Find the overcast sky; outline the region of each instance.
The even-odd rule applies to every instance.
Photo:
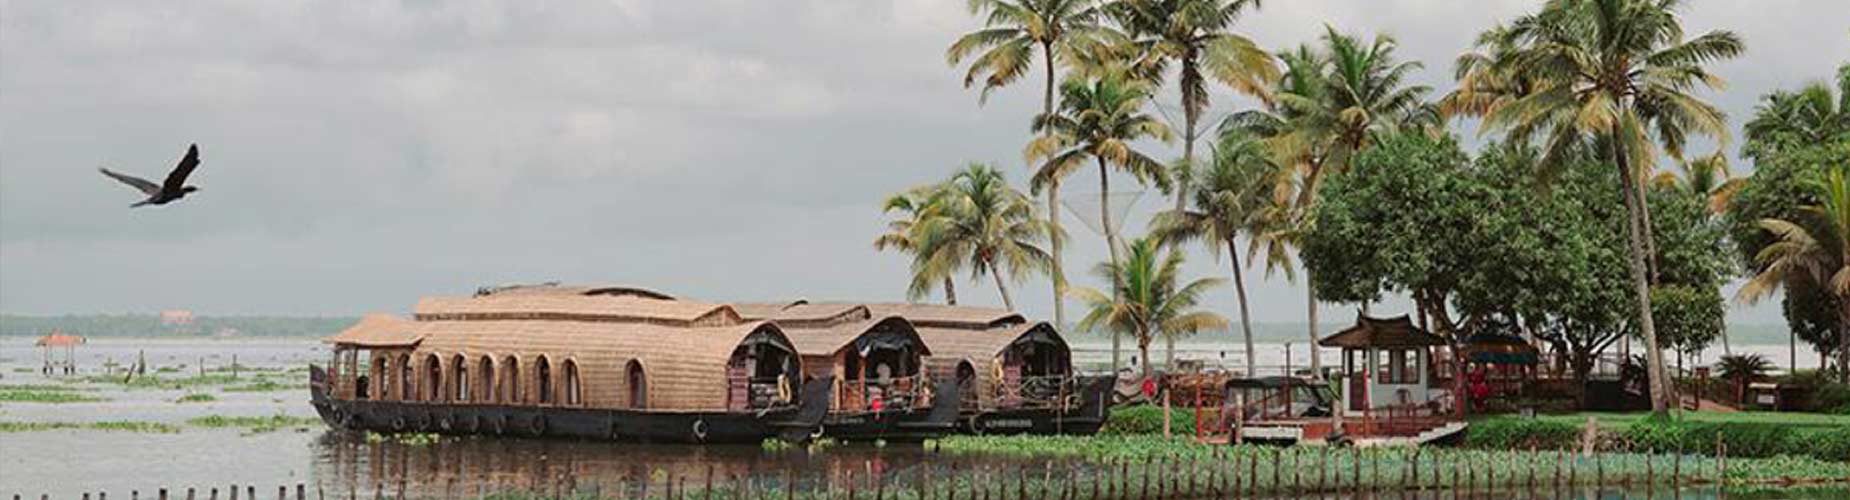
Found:
[[[907,260],[872,250],[882,195],[943,177],[966,161],[995,162],[1018,183],[1027,176],[1019,153],[1039,102],[1039,75],[980,104],[942,54],[954,36],[977,27],[961,0],[401,2],[246,1],[98,2],[74,0],[0,0],[0,311],[16,313],[129,312],[188,309],[210,314],[341,314],[406,310],[419,295],[468,292],[483,284],[553,280],[635,284],[708,300],[903,299]],[[1739,123],[1762,93],[1824,78],[1850,57],[1850,11],[1842,0],[1691,1],[1684,13],[1686,30],[1734,29],[1749,45],[1746,57],[1716,67],[1731,86],[1709,96]],[[1424,0],[1271,1],[1237,27],[1267,48],[1281,49],[1314,39],[1324,28],[1397,37],[1402,57],[1427,63],[1418,80],[1447,91],[1452,61],[1481,29],[1536,8],[1537,1]],[[98,165],[159,179],[191,142],[201,144],[200,192],[177,204],[129,210],[138,194],[97,174]],[[1298,321],[1304,316],[1303,291],[1278,277],[1252,285],[1257,321]],[[1081,270],[1104,258],[1103,243],[1066,216],[1074,236],[1067,267]],[[1038,278],[1014,285],[1023,310],[1050,316],[1050,286]],[[959,297],[970,303],[1001,303],[986,280],[964,284]],[[1778,322],[1775,307],[1736,309],[1736,321]],[[1195,275],[1224,274],[1226,267],[1199,251],[1189,266]],[[1250,105],[1220,92],[1210,115]],[[1138,220],[1161,206],[1153,191],[1136,208]],[[1231,289],[1216,293],[1211,306],[1230,307]],[[1180,145],[1152,147],[1173,158]]]

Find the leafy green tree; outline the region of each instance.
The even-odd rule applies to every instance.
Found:
[[[1043,104],[1042,115],[1051,115],[1054,109],[1055,65],[1062,61],[1069,61],[1086,52],[1104,30],[1098,23],[1098,12],[1092,0],[970,0],[971,13],[983,17],[984,28],[961,36],[946,51],[946,61],[955,66],[971,55],[981,52],[971,64],[964,80],[966,89],[982,79],[983,87],[979,99],[984,101],[992,90],[1013,83],[1026,74],[1038,47],[1044,72]],[[1064,323],[1064,297],[1065,281],[1061,259],[1062,239],[1059,235],[1058,179],[1052,179],[1046,190],[1047,215],[1050,229],[1051,269],[1056,323]]]
[[[1117,0],[1107,4],[1105,9],[1131,37],[1129,52],[1137,56],[1133,67],[1139,76],[1160,85],[1172,63],[1179,67],[1176,76],[1184,122],[1183,139],[1184,153],[1174,172],[1177,185],[1175,210],[1185,210],[1190,194],[1195,159],[1194,146],[1198,135],[1201,116],[1209,105],[1208,78],[1212,78],[1243,94],[1263,96],[1268,82],[1277,78],[1279,73],[1272,56],[1251,40],[1229,30],[1245,10],[1260,8],[1260,0]]]
[[[883,212],[894,217],[887,222],[887,231],[874,239],[873,246],[877,251],[894,250],[916,258],[920,247],[915,239],[914,228],[920,225],[925,216],[932,197],[939,186],[933,185],[912,189],[889,197],[883,204]],[[920,268],[915,266],[912,282],[929,281],[936,279],[941,281],[946,304],[957,305],[953,275],[956,270]],[[909,287],[909,299],[917,300],[923,296],[923,291]]]
[[[1783,152],[1823,143],[1850,141],[1850,65],[1839,66],[1835,82],[1837,96],[1833,97],[1831,88],[1822,82],[1808,84],[1796,91],[1775,91],[1763,96],[1755,111],[1755,116],[1747,122],[1744,128],[1747,141],[1742,154],[1762,162]]]
[[[1152,236],[1168,246],[1197,240],[1203,243],[1218,258],[1224,246],[1230,265],[1239,307],[1247,375],[1256,374],[1255,354],[1247,295],[1237,239],[1263,226],[1262,219],[1272,205],[1281,170],[1271,163],[1260,145],[1254,140],[1236,135],[1224,136],[1212,154],[1213,159],[1195,190],[1192,210],[1169,211],[1158,214],[1153,222]]]
[[[1641,170],[1650,165],[1660,145],[1673,157],[1681,156],[1687,136],[1697,134],[1720,138],[1728,134],[1723,112],[1691,93],[1700,86],[1716,87],[1720,80],[1704,65],[1740,55],[1745,46],[1732,32],[1714,31],[1687,39],[1676,12],[1678,0],[1563,0],[1547,3],[1539,12],[1520,17],[1505,28],[1493,29],[1489,44],[1501,58],[1502,74],[1528,84],[1525,92],[1484,110],[1485,130],[1505,130],[1520,141],[1532,134],[1545,134],[1545,164],[1560,168],[1562,154],[1589,149],[1600,152],[1615,165],[1626,201],[1633,286],[1640,327],[1647,349],[1653,407],[1656,412],[1668,411],[1669,396],[1650,305],[1651,274],[1645,260],[1652,254],[1647,210],[1640,186]]]
[[[1159,162],[1137,149],[1135,142],[1147,139],[1170,140],[1172,136],[1168,128],[1143,109],[1154,91],[1148,83],[1128,78],[1123,73],[1112,73],[1090,81],[1069,79],[1062,84],[1061,104],[1058,112],[1037,117],[1033,129],[1045,134],[1029,143],[1024,155],[1032,162],[1041,162],[1031,181],[1031,188],[1037,191],[1054,185],[1080,168],[1090,159],[1097,165],[1100,185],[1100,221],[1112,263],[1118,263],[1121,245],[1118,238],[1116,224],[1111,220],[1109,172],[1113,167],[1128,172],[1141,182],[1152,182],[1165,190],[1169,189],[1169,178]],[[1112,356],[1113,371],[1119,368],[1121,340],[1114,329]]]
[[[993,278],[1005,307],[1014,311],[1014,303],[1007,286],[1004,274],[1018,281],[1031,272],[1046,271],[1050,258],[1038,245],[1050,235],[1045,219],[1038,218],[1030,198],[1008,185],[1004,176],[991,165],[970,164],[935,191],[920,220],[912,228],[912,237],[917,249],[911,293],[919,294],[936,284],[939,277],[953,270],[968,266],[974,279],[987,275]]]
[[[1075,288],[1073,294],[1088,305],[1089,311],[1078,325],[1081,330],[1090,331],[1101,328],[1130,334],[1136,341],[1142,360],[1142,375],[1147,378],[1150,374],[1149,344],[1157,337],[1163,337],[1169,347],[1168,364],[1173,364],[1173,344],[1176,339],[1205,330],[1225,328],[1228,320],[1212,312],[1197,309],[1202,295],[1223,282],[1216,278],[1204,278],[1181,284],[1180,268],[1184,260],[1180,252],[1168,251],[1153,237],[1132,241],[1126,248],[1128,254],[1122,263],[1102,262],[1093,272],[1101,278],[1116,284],[1117,288],[1111,295],[1089,288]]]
[[[1652,297],[1654,316],[1658,321],[1660,337],[1665,346],[1678,353],[1678,368],[1682,369],[1682,358],[1686,355],[1692,356],[1704,349],[1719,337],[1725,313],[1725,307],[1718,289],[1673,285],[1654,288]]]
[[[1756,301],[1781,288],[1813,287],[1835,298],[1838,304],[1838,344],[1836,348],[1839,380],[1850,384],[1850,335],[1843,330],[1850,322],[1850,165],[1839,165],[1828,170],[1822,181],[1811,183],[1819,203],[1802,208],[1803,217],[1792,220],[1765,219],[1760,222],[1762,228],[1776,235],[1778,239],[1761,250],[1755,259],[1762,269],[1740,289],[1739,296],[1749,302]]]

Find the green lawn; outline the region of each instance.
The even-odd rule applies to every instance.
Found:
[[[1694,422],[1737,422],[1768,423],[1801,426],[1843,426],[1850,425],[1850,416],[1815,413],[1789,412],[1744,412],[1730,413],[1708,412],[1682,412],[1673,414],[1676,419]],[[1649,416],[1650,412],[1630,412],[1626,413],[1606,412],[1579,412],[1579,413],[1537,416],[1539,420],[1582,424],[1590,416],[1596,419],[1601,426],[1621,426],[1628,425]]]

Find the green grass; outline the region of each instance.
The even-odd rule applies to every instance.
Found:
[[[320,423],[320,419],[309,417],[296,417],[285,415],[274,415],[262,417],[210,415],[190,419],[185,422],[190,426],[208,428],[232,428],[261,429],[273,430],[286,427],[296,427],[316,425]]]
[[[63,422],[0,422],[0,433],[23,432],[33,432],[68,429],[81,429],[120,432],[162,433],[177,433],[181,429],[176,425],[154,422],[126,421],[102,421],[85,423]]]
[[[62,403],[73,403],[107,401],[104,398],[67,391],[21,390],[0,390],[0,402],[43,403],[53,404]]]
[[[67,384],[78,382],[114,386],[126,389],[153,389],[176,390],[210,386],[220,386],[248,382],[249,378],[235,378],[229,375],[209,374],[175,378],[167,378],[154,375],[134,377],[125,382],[122,375],[95,375],[66,380]]]
[[[212,402],[217,401],[217,397],[211,394],[203,393],[191,393],[174,400],[178,403]]]
[[[1850,426],[1850,415],[1837,415],[1817,413],[1782,412],[1744,412],[1730,413],[1708,412],[1682,412],[1672,415],[1674,419],[1682,421],[1712,423],[1738,422],[1761,423],[1801,426]],[[1560,421],[1581,426],[1590,415],[1603,427],[1623,425],[1627,426],[1640,420],[1651,417],[1649,412],[1630,412],[1624,413],[1602,412],[1582,412],[1578,413],[1553,415],[1539,415],[1537,419],[1547,421]]]
[[[36,383],[28,383],[26,384],[0,384],[0,391],[10,390],[27,391],[95,391],[95,388],[81,387],[72,387],[67,385]]]
[[[1626,453],[1597,453],[1593,459],[1546,451],[1539,452],[1428,447],[1334,448],[1206,445],[1187,440],[1145,435],[1118,436],[953,436],[929,442],[927,448],[950,454],[973,454],[1033,460],[1076,460],[1098,467],[1115,469],[1128,465],[1133,477],[1152,471],[1204,477],[1216,471],[1238,470],[1259,483],[1261,490],[1306,489],[1314,484],[1301,479],[1328,476],[1327,490],[1345,491],[1355,487],[1449,486],[1454,470],[1474,475],[1480,486],[1488,483],[1509,486],[1523,485],[1530,474],[1552,481],[1558,472],[1562,480],[1591,484],[1602,474],[1607,483],[1669,482],[1672,470],[1681,470],[1683,482],[1718,482],[1734,485],[1787,481],[1806,482],[1839,481],[1850,477],[1850,462],[1786,456],[1762,459],[1728,458],[1726,475],[1718,476],[1718,464],[1711,456]]]
[[[261,379],[248,384],[223,387],[224,392],[259,392],[288,391],[307,390],[308,384],[290,384],[278,382],[270,379]]]

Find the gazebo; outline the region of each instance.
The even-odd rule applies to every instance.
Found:
[[[85,337],[66,334],[59,330],[55,330],[49,334],[41,337],[35,342],[35,346],[40,347],[43,354],[43,365],[41,371],[45,375],[63,374],[67,375],[76,373],[74,352],[75,346],[86,343]]]
[[[1431,388],[1432,347],[1448,344],[1443,338],[1419,328],[1406,316],[1382,319],[1358,314],[1357,324],[1319,341],[1320,346],[1341,348],[1344,379],[1342,414],[1346,416],[1368,416],[1377,411],[1423,408],[1437,410],[1435,403],[1447,392],[1443,388],[1436,390]]]

